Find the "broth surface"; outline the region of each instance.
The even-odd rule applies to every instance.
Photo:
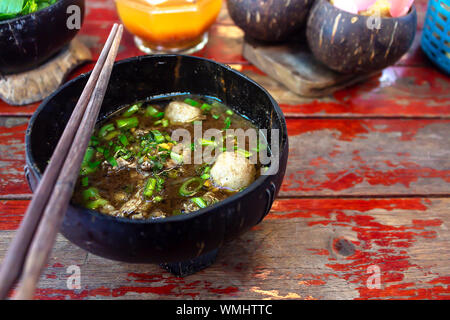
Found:
[[[267,148],[266,141],[257,141],[257,146],[251,144],[249,139],[244,139],[244,144],[237,144],[238,136],[228,133],[232,129],[257,129],[249,120],[237,114],[221,103],[211,98],[188,95],[140,102],[122,108],[97,125],[84,158],[73,196],[74,202],[87,208],[97,210],[108,215],[138,219],[160,218],[192,212],[220,201],[245,188],[258,177],[261,166],[259,160],[251,162],[250,158],[262,148]],[[236,161],[235,165],[225,163],[224,168],[217,167],[211,171],[221,153],[228,153],[229,158]],[[244,185],[236,189],[225,186],[228,181],[226,174],[235,167],[240,171],[236,175],[244,174],[241,181],[231,171],[229,175],[235,183]],[[222,139],[204,139],[204,133],[209,129],[213,129],[222,134]],[[177,132],[190,133],[191,142],[171,140]],[[195,152],[206,152],[215,157],[202,159],[201,163],[195,163]],[[190,112],[196,117],[186,122],[178,122],[173,119],[189,118]],[[196,139],[195,132],[201,128],[202,138]],[[218,176],[217,181],[212,177],[213,172]]]

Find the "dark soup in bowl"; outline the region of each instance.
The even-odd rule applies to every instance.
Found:
[[[259,154],[269,151],[264,135],[258,134],[258,128],[248,119],[236,113],[216,99],[203,96],[181,95],[176,97],[137,102],[119,109],[98,124],[86,152],[73,198],[74,202],[89,209],[94,209],[111,216],[135,219],[152,219],[185,214],[210,206],[248,187],[260,174],[266,168],[261,165]]]

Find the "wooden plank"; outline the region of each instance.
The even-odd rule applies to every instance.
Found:
[[[286,197],[304,196],[387,195],[422,195],[427,194],[450,195],[450,120],[423,120],[413,119],[409,120],[387,119],[287,119],[288,132],[290,141],[290,153],[286,175],[280,195]],[[23,168],[25,164],[25,154],[24,136],[27,125],[27,118],[11,118],[0,118],[0,197],[20,197],[30,193],[23,174]]]
[[[31,193],[25,180],[23,170],[25,163],[25,133],[27,126],[28,118],[10,118],[0,117],[0,196],[6,196],[11,195],[18,196]]]
[[[183,278],[175,277],[155,265],[131,264],[111,261],[86,253],[59,236],[48,265],[40,281],[37,297],[41,299],[264,299],[450,299],[450,235],[448,231],[450,220],[448,213],[450,199],[397,198],[393,199],[293,199],[276,201],[271,212],[262,223],[240,237],[221,248],[217,261],[210,267],[196,274]],[[25,208],[26,202],[20,201],[0,202],[0,259],[4,256],[7,245],[14,234],[12,223],[5,220],[5,215],[19,216]],[[67,288],[67,281],[70,274],[68,266],[80,266],[82,288],[73,290]],[[379,269],[379,288],[372,280]]]
[[[450,118],[450,79],[434,69],[418,67],[391,67],[386,69],[381,73],[371,78],[366,82],[337,92],[331,96],[319,99],[314,99],[297,96],[253,66],[239,63],[230,65],[237,70],[252,78],[268,90],[278,102],[287,117],[345,117],[350,118],[405,117]],[[12,106],[0,101],[0,116],[30,116],[38,108],[39,103],[21,107]],[[92,64],[87,64],[72,74],[71,78],[88,71],[92,68]]]
[[[450,79],[435,69],[418,67],[390,67],[385,69],[379,74],[372,77],[367,81],[337,92],[330,96],[318,99],[301,97],[289,91],[282,85],[253,68],[249,68],[245,66],[236,66],[245,74],[267,89],[279,104],[287,117],[343,117],[350,118],[399,117],[450,117]]]
[[[281,192],[281,196],[354,195],[380,195],[431,194],[450,195],[450,120],[444,120],[328,119],[287,119],[290,148],[288,167]]]

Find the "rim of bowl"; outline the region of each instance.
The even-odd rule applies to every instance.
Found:
[[[271,175],[261,175],[251,184],[243,190],[211,206],[186,214],[154,219],[135,219],[116,217],[100,213],[99,211],[88,209],[76,204],[70,202],[69,206],[80,209],[89,214],[102,219],[127,223],[138,224],[149,224],[182,221],[197,217],[221,206],[242,198],[257,188],[266,181],[270,179]],[[267,95],[275,111],[280,118],[282,126],[281,130],[283,131],[280,136],[282,140],[278,158],[281,159],[283,153],[289,151],[286,149],[288,141],[286,122],[284,115],[278,104],[268,91],[256,82],[243,74],[227,65],[206,58],[179,54],[159,54],[155,55],[146,55],[127,58],[114,63],[114,66],[130,62],[147,58],[156,59],[163,57],[180,57],[197,60],[215,64],[232,72],[245,80],[250,82]],[[90,76],[91,70],[67,82],[43,100],[30,119],[25,133],[26,160],[30,162],[29,170],[40,179],[41,173],[37,166],[31,151],[31,143],[30,138],[33,126],[37,117],[49,101],[67,87],[76,81]]]
[[[331,4],[329,0],[320,0],[316,2],[317,4],[325,2],[326,3],[328,3],[324,5],[328,5],[332,7],[336,10],[347,14],[356,17],[368,18],[371,16],[366,16],[359,14],[355,14],[341,9]],[[414,3],[413,3],[408,13],[405,15],[398,17],[381,17],[380,15],[380,19],[388,21],[391,20],[400,20],[410,16],[411,15],[416,12],[416,8]]]
[[[5,20],[0,21],[0,26],[3,24],[9,24],[16,21],[27,18],[33,15],[37,15],[50,9],[51,8],[61,4],[66,1],[71,1],[69,0],[58,0],[58,1],[51,5],[45,8],[28,14]],[[85,0],[81,0],[84,2],[85,2]]]

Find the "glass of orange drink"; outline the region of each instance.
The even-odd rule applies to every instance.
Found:
[[[217,18],[221,8],[222,0],[115,0],[118,13],[126,29],[134,35],[134,39],[137,46],[140,50],[148,54],[157,53],[180,53],[189,54],[202,49],[208,41],[208,30]]]

